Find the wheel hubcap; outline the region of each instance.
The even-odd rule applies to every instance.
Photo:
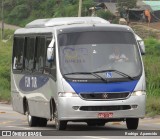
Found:
[[[28,119],[30,123],[31,120],[31,115],[28,114]]]

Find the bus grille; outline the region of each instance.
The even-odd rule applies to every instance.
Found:
[[[117,105],[115,106],[82,106],[81,105],[80,110],[85,111],[112,111],[123,110],[127,110],[131,109],[131,106],[129,105]]]
[[[125,92],[121,93],[99,93],[85,94],[80,94],[80,95],[82,99],[91,100],[105,100],[120,99],[125,99],[131,94],[128,92]]]

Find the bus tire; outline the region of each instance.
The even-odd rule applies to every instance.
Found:
[[[97,123],[97,126],[105,126],[105,122],[100,122],[102,123]]]
[[[96,124],[91,122],[87,122],[87,125],[90,126],[96,126]]]
[[[38,121],[38,126],[42,127],[46,127],[47,123],[47,119],[45,118],[39,118]]]
[[[132,129],[136,130],[138,127],[139,122],[139,118],[127,118],[126,121],[127,128],[130,130],[130,129],[134,130]]]
[[[37,126],[38,122],[38,119],[40,118],[33,116],[30,115],[28,103],[26,103],[26,112],[28,124],[30,127],[34,127]]]
[[[90,126],[105,126],[105,122],[96,122],[98,123],[91,122],[87,122],[87,125]]]
[[[54,113],[54,118],[56,130],[65,130],[67,126],[67,121],[59,120],[58,117],[58,112],[56,107]]]
[[[27,116],[27,120],[30,127],[33,127],[37,126],[38,122],[38,117],[31,116],[28,112]]]

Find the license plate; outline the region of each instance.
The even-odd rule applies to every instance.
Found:
[[[100,113],[98,114],[98,118],[112,118],[113,117],[113,113],[111,112],[107,112],[103,113]]]

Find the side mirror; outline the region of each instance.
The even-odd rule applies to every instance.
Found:
[[[138,42],[142,56],[143,55],[145,54],[145,45],[143,40],[138,40]]]
[[[55,45],[55,39],[53,38],[47,49],[47,60],[50,62],[54,61],[54,56],[55,58],[54,54],[55,48],[54,43]]]
[[[135,36],[135,37],[137,41],[140,48],[141,54],[144,55],[145,53],[145,45],[143,39],[142,41],[142,37],[141,39],[136,33]]]

